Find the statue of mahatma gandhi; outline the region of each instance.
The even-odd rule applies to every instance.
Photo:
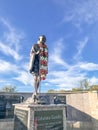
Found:
[[[38,91],[37,93],[39,86],[39,85],[41,81],[41,80],[45,80],[46,78],[47,73],[48,75],[48,48],[46,44],[46,39],[45,35],[40,35],[42,36],[39,36],[37,43],[34,44],[31,49],[30,54],[30,66],[29,70],[32,75],[33,75],[34,79],[34,91],[32,97],[34,102],[36,102],[36,101],[38,97]]]

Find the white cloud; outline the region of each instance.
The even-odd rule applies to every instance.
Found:
[[[6,81],[4,79],[0,79],[0,83],[5,83]]]
[[[20,31],[11,25],[9,21],[8,20],[3,18],[4,17],[0,17],[0,22],[1,22],[3,26],[2,27],[4,26],[3,30],[5,30],[1,33],[3,33],[3,38],[2,38],[4,40],[1,40],[1,38],[0,39],[1,43],[0,41],[0,45],[1,49],[0,49],[4,54],[14,56],[12,57],[16,60],[20,60],[22,57],[23,56],[19,55],[20,48],[21,48],[20,44],[21,40],[25,37],[24,33],[21,31]]]
[[[0,43],[0,51],[6,55],[9,56],[9,55],[12,56],[15,60],[19,60],[22,59],[22,56],[21,56],[13,49],[7,45],[6,45],[1,42]]]
[[[80,64],[70,65],[65,62],[65,59],[63,54],[67,55],[66,54],[64,50],[64,48],[65,44],[64,44],[62,39],[61,39],[57,41],[55,45],[56,45],[51,52],[49,56],[50,56],[50,61],[49,59],[50,64],[49,65],[55,68],[52,71],[51,67],[48,68],[50,68],[48,76],[48,83],[56,85],[58,88],[63,89],[71,89],[72,87],[76,87],[78,86],[78,82],[82,79],[86,78],[86,73],[84,72],[81,73],[81,71]],[[78,51],[76,55],[79,56],[80,56],[85,45],[88,39],[86,37],[83,42],[83,43],[81,42],[80,42],[78,47]],[[60,69],[58,70],[58,67],[59,67]],[[62,69],[63,67],[62,71],[61,71],[61,67]],[[80,44],[82,43],[82,45]],[[57,68],[57,64],[58,66]]]
[[[14,79],[20,82],[25,85],[29,85],[32,86],[33,84],[33,76],[34,75],[30,74],[29,69],[29,63],[27,62],[23,63],[21,63],[21,67],[18,69],[17,74],[13,79]]]
[[[97,79],[94,75],[91,79],[90,77],[90,81],[92,85],[94,85],[98,84],[98,77]]]
[[[19,81],[25,85],[32,85],[33,83],[33,75],[29,74],[29,72],[25,71],[22,71],[18,72],[18,73],[17,77],[12,78],[16,80]]]
[[[78,61],[79,60],[83,57],[81,55],[84,48],[88,42],[88,37],[85,37],[83,40],[78,42],[77,48],[77,52],[74,56],[73,59]]]
[[[15,82],[15,80],[20,82],[21,83],[25,85],[32,85],[33,83],[33,76],[27,71],[28,67],[27,65],[29,65],[27,63],[23,64],[20,65],[22,66],[16,65],[18,64],[13,64],[11,63],[0,59],[0,74],[3,76],[9,75],[9,77],[7,76],[5,80],[2,76],[0,80],[1,83],[6,83],[4,84],[8,83],[12,83],[13,79]]]
[[[87,0],[89,1],[82,0],[78,1],[78,0],[71,1],[73,0],[65,0],[65,1],[63,0],[63,2],[61,1],[58,3],[62,3],[64,4],[60,4],[58,5],[62,6],[63,10],[65,11],[65,15],[63,21],[64,22],[80,23],[79,24],[86,22],[84,23],[90,24],[94,23],[98,21],[98,1],[96,0]]]
[[[69,89],[70,89],[74,87],[77,87],[80,80],[85,78],[85,73],[83,74],[82,72],[82,74],[77,72],[77,74],[74,70],[72,71],[60,71],[50,72],[52,73],[48,75],[50,75],[49,78],[50,76],[49,81],[49,82],[56,85],[59,89],[66,89],[64,90]]]
[[[48,83],[52,84],[52,85],[56,86],[56,89],[66,89],[64,90],[70,89],[74,87],[79,87],[80,80],[81,81],[85,79],[89,79],[90,81],[90,85],[94,84],[98,84],[98,78],[94,77],[89,78],[88,75],[88,73],[92,72],[90,71],[94,71],[98,70],[98,64],[91,63],[87,62],[82,62],[78,61],[77,63],[69,66],[68,67],[65,71],[64,68],[62,71],[55,68],[54,72],[53,70],[51,70],[49,71],[48,78]],[[59,64],[62,69],[63,64]],[[78,47],[82,49],[80,49],[82,52],[83,47]],[[54,65],[53,63],[52,65]]]
[[[24,62],[23,65],[21,60],[23,57],[24,56],[20,55],[20,50],[21,48],[20,43],[21,41],[24,37],[24,33],[18,29],[12,26],[12,25],[8,20],[1,17],[0,18],[0,23],[1,23],[0,25],[3,29],[3,33],[2,31],[3,37],[0,37],[0,53],[4,54],[3,55],[1,59],[0,60],[0,73],[1,75],[0,82],[2,82],[2,84],[12,83],[16,83],[15,77],[16,78],[17,76],[17,80],[24,84],[28,84],[27,80],[26,79],[26,66]],[[14,60],[15,59],[15,62],[13,61],[12,60],[8,61],[12,56]],[[25,80],[22,79],[23,75],[22,77],[23,73],[25,77]],[[7,58],[3,56],[7,56],[9,58],[5,59]],[[18,59],[18,62],[16,62],[17,61]]]
[[[62,54],[64,53],[62,53],[65,47],[63,46],[65,46],[63,42],[63,39],[59,39],[59,40],[55,42],[55,45],[52,51],[50,52],[49,59],[50,66],[57,64],[55,65],[59,64],[57,65],[62,65],[63,67],[68,68],[69,66],[64,60],[62,57],[63,57]]]
[[[0,59],[0,73],[3,74],[1,73],[6,74],[13,72],[15,72],[15,74],[18,70],[18,69],[17,65],[13,64],[11,64],[11,63]]]
[[[92,63],[82,63],[80,66],[80,68],[88,71],[93,71],[98,70],[98,64]]]
[[[6,28],[6,32],[5,30],[4,35],[6,39],[5,40],[9,43],[11,44],[9,45],[14,45],[16,50],[18,50],[17,44],[18,45],[20,43],[21,39],[22,39],[26,36],[25,35],[22,31],[20,31],[11,25],[9,21],[8,20],[3,18],[2,16],[0,20]]]
[[[83,62],[80,62],[80,58],[82,54],[82,52],[88,41],[88,37],[85,37],[83,41],[80,41],[77,47],[77,52],[74,56],[74,59],[78,61],[76,62],[72,65],[67,64],[65,60],[67,59],[62,59],[65,57],[62,57],[63,53],[64,52],[65,56],[67,54],[63,51],[63,45],[64,45],[63,40],[58,40],[58,42],[56,42],[56,47],[54,47],[54,48],[50,54],[50,58],[49,63],[50,61],[50,66],[54,67],[54,68],[53,71],[51,67],[48,68],[50,68],[48,76],[49,83],[56,84],[59,88],[63,88],[64,89],[78,86],[78,82],[81,80],[89,78],[87,77],[87,73],[88,75],[86,68],[86,66],[84,66],[89,64],[89,68],[88,72],[89,71],[92,69],[96,70],[95,69],[94,67],[90,66],[91,64]],[[59,67],[60,68],[58,71],[58,67]],[[63,67],[62,71],[61,72],[61,67],[62,69]],[[57,68],[56,66],[58,65],[58,66]],[[94,65],[93,62],[92,64]],[[97,68],[97,65],[96,66]]]

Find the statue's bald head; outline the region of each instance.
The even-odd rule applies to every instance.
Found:
[[[40,37],[39,35],[39,39],[38,37],[39,42],[45,43],[46,42],[46,38],[45,35],[41,35]]]

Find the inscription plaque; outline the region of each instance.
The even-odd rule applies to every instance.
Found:
[[[27,130],[28,120],[28,111],[25,110],[15,109],[15,117],[14,126],[14,130]]]
[[[2,95],[0,95],[0,119],[5,118],[6,114],[6,104],[5,97]]]
[[[9,94],[5,94],[5,95],[0,94],[0,119],[11,118],[15,117],[14,116],[14,108],[13,104],[19,103],[24,101],[23,100],[24,97],[20,95]]]
[[[34,114],[34,130],[63,130],[63,110],[46,110],[42,111],[35,111]]]
[[[66,96],[58,96],[58,98],[61,102],[61,104],[66,104]]]

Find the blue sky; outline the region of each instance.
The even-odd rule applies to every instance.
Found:
[[[98,25],[98,0],[0,0],[0,88],[6,85],[12,85],[16,86],[18,91],[25,92],[33,92],[33,76],[29,72],[29,56],[30,50],[33,44],[37,42],[39,36],[43,34],[47,36],[47,44],[49,51],[49,72],[46,80],[41,82],[41,92],[46,92],[50,89],[55,89],[57,90],[62,89],[69,90],[75,87],[79,87],[79,82],[86,79],[89,81],[90,85],[94,84],[98,84]]]

